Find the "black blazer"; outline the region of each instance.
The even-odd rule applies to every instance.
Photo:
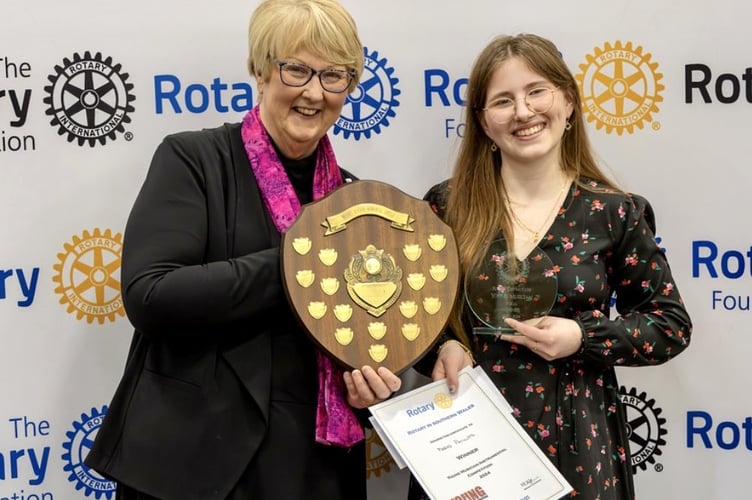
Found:
[[[108,477],[159,498],[182,500],[224,499],[253,457],[265,435],[268,420],[272,372],[272,335],[301,329],[288,306],[282,286],[279,259],[280,236],[266,212],[240,136],[240,123],[214,129],[169,135],[156,150],[147,178],[133,206],[124,235],[122,266],[122,290],[125,309],[135,331],[122,378],[85,464]],[[291,359],[289,365],[301,371],[304,386],[298,389],[302,398],[314,398],[317,388],[313,370],[311,359]]]

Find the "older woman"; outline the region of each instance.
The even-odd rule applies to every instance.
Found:
[[[353,410],[384,400],[400,387],[400,378],[387,370],[367,367],[343,374],[310,340],[295,319],[285,297],[280,273],[279,240],[305,203],[318,199],[345,181],[348,174],[340,169],[326,133],[339,115],[348,93],[355,88],[363,67],[363,50],[352,17],[334,0],[266,0],[255,9],[249,25],[249,70],[257,82],[259,103],[237,124],[168,136],[158,148],[126,225],[123,247],[122,273],[124,305],[135,331],[124,374],[86,463],[119,483],[117,498],[125,500],[298,499],[357,499],[366,497],[363,431]]]

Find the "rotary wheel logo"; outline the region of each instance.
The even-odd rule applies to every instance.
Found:
[[[399,106],[399,101],[394,98],[402,92],[395,87],[399,80],[393,77],[394,69],[388,66],[385,58],[379,59],[379,54],[375,51],[369,55],[368,49],[364,47],[365,64],[362,77],[357,87],[347,98],[343,111],[334,126],[334,134],[342,133],[346,140],[351,134],[358,141],[363,133],[369,139],[372,131],[379,135],[382,125],[386,127],[389,123],[388,119],[395,116],[394,108]]]
[[[604,48],[595,48],[595,54],[586,56],[587,63],[578,65],[581,71],[576,77],[582,94],[584,112],[588,122],[596,122],[596,129],[605,128],[608,134],[615,130],[619,136],[626,130],[632,134],[636,125],[641,130],[646,122],[653,122],[652,114],[659,111],[657,104],[664,100],[660,94],[665,88],[660,82],[663,75],[657,71],[658,64],[651,62],[651,55],[643,52],[640,46],[633,48],[630,41],[623,47],[620,41],[616,41],[613,47],[606,41]],[[661,126],[657,121],[652,127],[657,130]]]
[[[124,132],[124,124],[131,122],[128,114],[134,110],[131,104],[136,98],[130,92],[134,86],[127,82],[129,74],[121,72],[120,64],[113,65],[110,56],[103,60],[101,53],[96,53],[93,58],[88,50],[84,55],[74,54],[72,61],[65,58],[62,66],[55,66],[55,73],[47,77],[52,84],[43,88],[48,95],[43,102],[49,106],[45,113],[53,117],[49,124],[58,127],[58,135],[68,134],[68,143],[77,138],[79,147],[88,142],[91,148],[98,142],[103,145],[108,138],[114,141],[117,132]]]
[[[390,471],[391,464],[395,463],[392,457],[385,447],[377,433],[371,429],[366,430],[366,476],[368,480],[373,476],[380,477],[381,473]]]
[[[627,420],[628,436],[630,443],[631,464],[634,472],[639,468],[646,470],[648,463],[654,464],[654,469],[659,472],[664,469],[661,463],[656,464],[656,457],[662,454],[660,447],[667,443],[663,438],[668,432],[663,426],[667,421],[659,416],[663,410],[654,406],[654,399],[647,400],[645,392],[638,394],[634,388],[630,389],[628,393],[623,385],[620,389],[622,403],[625,407]]]
[[[67,442],[63,442],[64,453],[61,457],[65,463],[63,470],[69,473],[68,480],[75,485],[76,490],[84,489],[87,497],[93,493],[96,499],[103,497],[111,499],[116,489],[116,482],[106,479],[91,468],[87,467],[83,462],[89,452],[95,436],[107,411],[107,406],[103,406],[101,413],[95,408],[91,408],[91,415],[82,413],[80,422],[76,421],[72,422],[73,430],[66,432]]]
[[[91,323],[96,319],[100,325],[108,318],[112,323],[117,315],[124,316],[124,309],[121,297],[119,272],[120,274],[122,244],[120,233],[113,236],[108,229],[102,234],[99,229],[94,229],[94,234],[84,231],[82,237],[74,236],[72,242],[64,244],[65,253],[58,253],[59,263],[53,266],[56,273],[53,279],[58,285],[54,291],[60,295],[60,304],[68,304],[67,312],[71,313],[75,312],[78,320],[86,316],[87,322]]]

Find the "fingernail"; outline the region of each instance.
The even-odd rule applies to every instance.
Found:
[[[450,394],[454,394],[456,390],[457,389],[453,386],[448,386],[448,390]]]

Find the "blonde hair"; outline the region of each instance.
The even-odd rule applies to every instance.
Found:
[[[560,153],[560,166],[582,188],[591,189],[583,184],[582,178],[591,179],[615,189],[615,183],[606,177],[596,162],[587,137],[583,118],[581,97],[574,77],[553,42],[533,34],[520,34],[512,36],[500,36],[492,40],[477,57],[472,68],[467,88],[464,134],[460,144],[447,201],[446,221],[453,229],[458,246],[462,271],[466,273],[477,266],[490,244],[501,231],[507,241],[513,244],[512,222],[504,201],[504,191],[501,176],[503,161],[500,153],[492,150],[492,143],[484,132],[479,116],[485,106],[489,83],[497,68],[511,58],[517,58],[526,63],[530,69],[544,77],[560,89],[573,104],[573,111],[568,120],[572,127],[564,133]],[[459,336],[467,341],[462,322],[463,302],[457,301],[449,324]]]
[[[341,65],[355,71],[356,76],[351,84],[350,90],[354,89],[363,70],[364,62],[364,53],[354,20],[341,4],[334,0],[265,0],[260,3],[251,16],[248,32],[249,53],[247,65],[250,75],[267,81],[275,67],[271,58],[283,58],[291,55],[301,49],[306,49],[335,65]]]

